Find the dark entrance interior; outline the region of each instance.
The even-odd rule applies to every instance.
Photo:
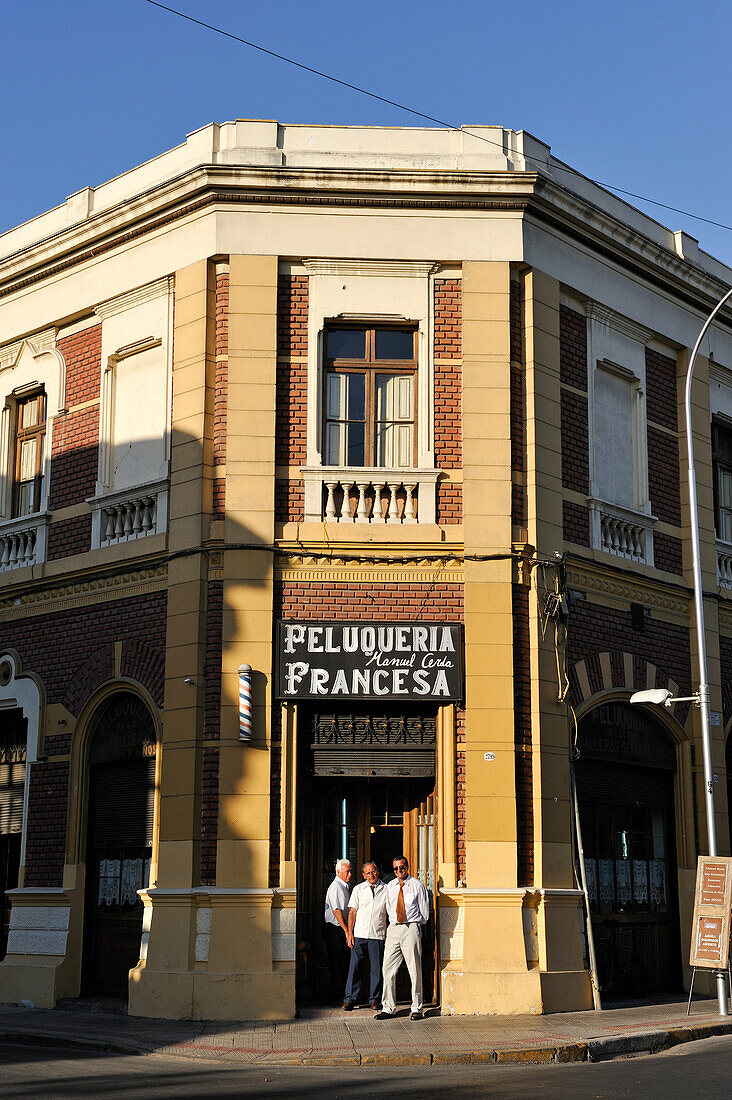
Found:
[[[426,723],[429,732],[414,747],[413,769],[431,774],[410,774],[409,749],[402,748],[399,759],[390,761],[401,774],[389,774],[388,752],[374,762],[375,752],[365,752],[363,737],[369,737],[369,723],[380,719],[370,715],[365,733],[358,716],[343,715],[340,725],[354,723],[360,741],[350,759],[347,744],[330,755],[316,729],[322,716],[307,711],[300,729],[313,731],[313,738],[301,739],[298,769],[297,839],[298,895],[297,954],[297,1003],[326,1002],[329,998],[328,962],[324,934],[324,898],[338,858],[349,858],[354,870],[353,885],[361,881],[362,862],[372,858],[380,867],[383,880],[393,879],[392,862],[395,855],[406,854],[412,874],[424,883],[430,896],[432,916],[423,936],[423,966],[425,1003],[434,1001],[436,988],[436,973],[434,890],[436,861],[435,838],[434,752],[428,747],[432,717]],[[408,978],[403,967],[396,992],[399,999],[408,998]],[[370,756],[368,771],[377,774],[359,774],[366,770],[365,757]]]
[[[10,920],[10,903],[5,891],[17,888],[19,875],[25,782],[27,731],[27,721],[18,707],[0,712],[0,959],[5,958]]]
[[[139,961],[143,906],[136,891],[148,885],[152,845],[156,741],[152,717],[142,700],[132,693],[119,693],[104,705],[95,723],[90,751],[85,942],[82,991],[85,996],[127,997],[128,971]]]
[[[601,990],[607,998],[635,998],[680,992],[682,983],[676,875],[676,850],[674,820],[674,795],[675,749],[669,737],[640,709],[618,702],[598,707],[580,722],[576,774],[586,867]]]

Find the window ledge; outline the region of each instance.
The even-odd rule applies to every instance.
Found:
[[[593,548],[615,556],[652,566],[654,562],[653,551],[653,529],[657,518],[649,514],[589,497],[587,501],[590,513],[591,539]]]
[[[50,521],[50,511],[42,511],[26,516],[0,520],[0,572],[34,565],[45,561],[48,525]]]
[[[434,468],[343,467],[318,466],[302,468],[305,500],[305,521],[334,523],[410,525],[415,524],[436,524],[436,486],[440,471]]]
[[[167,528],[169,487],[166,480],[101,494],[86,499],[92,511],[92,549],[114,545],[165,532]]]

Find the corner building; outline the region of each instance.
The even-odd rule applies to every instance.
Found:
[[[326,992],[322,900],[335,858],[390,860],[403,850],[432,897],[424,950],[426,991],[448,1013],[534,1013],[591,1006],[582,896],[577,886],[570,770],[576,777],[594,934],[604,953],[604,980],[617,995],[682,988],[697,854],[705,849],[699,720],[693,710],[630,709],[632,691],[666,684],[684,696],[696,686],[688,506],[683,474],[683,372],[701,323],[732,275],[685,234],[666,229],[562,165],[532,136],[489,126],[457,131],[292,126],[241,120],[202,128],[177,148],[0,236],[0,779],[1,1001],[52,1006],[60,997],[122,995],[141,1017],[285,1019]],[[720,835],[728,851],[727,788],[732,652],[732,314],[722,313],[711,335],[693,390]],[[252,736],[240,739],[239,667],[251,667]],[[623,950],[642,960],[630,989]]]

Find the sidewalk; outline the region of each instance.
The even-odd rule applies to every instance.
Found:
[[[686,1002],[612,1008],[601,1013],[579,1012],[539,1016],[429,1016],[419,1022],[410,1021],[406,1008],[394,1021],[375,1021],[371,1010],[359,1010],[347,1014],[336,1010],[314,1011],[306,1017],[286,1022],[198,1022],[143,1019],[79,1004],[50,1011],[0,1005],[0,1040],[131,1053],[183,1056],[245,1064],[278,1065],[399,1065],[520,1062],[533,1063],[599,1061],[626,1054],[642,1052],[654,1053],[682,1043],[721,1034],[732,1034],[732,1021],[719,1018],[715,999],[694,1001],[690,1018],[686,1016]]]

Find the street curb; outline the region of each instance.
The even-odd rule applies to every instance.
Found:
[[[678,1045],[732,1033],[732,1020],[728,1023],[693,1025],[545,1046],[475,1051],[391,1052],[360,1054],[355,1051],[350,1054],[289,1054],[284,1049],[276,1061],[272,1051],[241,1064],[265,1066],[290,1065],[332,1067],[371,1067],[473,1065],[561,1064],[604,1061],[637,1055],[653,1055]],[[30,1031],[5,1027],[0,1029],[0,1042],[125,1055],[175,1057],[209,1061],[225,1060],[230,1066],[235,1059],[236,1050],[223,1049],[213,1054],[210,1048],[196,1049],[196,1043],[177,1044],[172,1041],[160,1046],[97,1038],[63,1035],[41,1030]]]

